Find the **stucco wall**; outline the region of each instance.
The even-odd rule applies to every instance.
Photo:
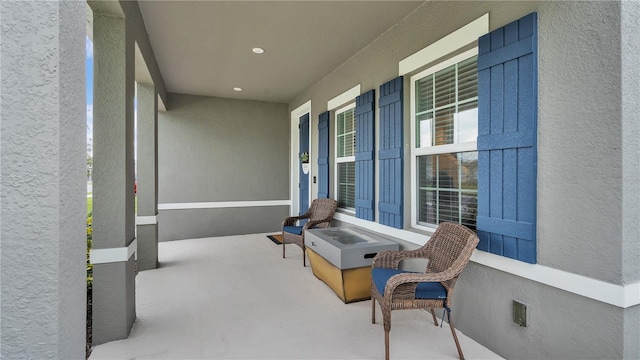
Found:
[[[86,292],[86,233],[85,124],[86,120],[84,52],[85,6],[82,2],[39,2],[1,1],[0,6],[1,40],[0,44],[1,82],[1,215],[1,284],[0,357],[4,359],[80,359],[85,357]]]
[[[621,36],[627,37],[626,43],[637,44],[637,6],[625,1],[624,6],[631,8],[624,21],[636,29],[621,32],[621,4],[617,2],[427,2],[399,24],[289,103],[291,110],[307,101],[312,100],[312,137],[317,138],[318,115],[327,110],[326,101],[360,83],[362,93],[398,76],[398,62],[486,13],[490,16],[490,31],[535,11],[539,14],[538,207],[538,264],[545,268],[556,269],[617,285],[627,285],[638,281],[640,274],[637,268],[638,226],[627,219],[637,218],[637,183],[622,178],[638,176],[637,137],[622,135],[625,130],[637,132],[637,123],[620,116],[635,117],[638,104],[637,45],[621,45]],[[457,286],[454,304],[457,308],[456,325],[461,331],[508,358],[603,358],[638,357],[638,330],[628,331],[637,323],[638,305],[624,309],[484,266],[472,263]],[[511,300],[519,300],[530,306],[531,322],[528,328],[518,328],[511,320]],[[409,107],[405,99],[405,179],[409,179]],[[405,188],[405,214],[410,214],[411,192],[407,181]],[[623,72],[631,77],[623,81],[621,63],[630,69]],[[318,162],[312,161],[314,174]],[[317,184],[311,190],[316,197]]]
[[[551,287],[471,262],[465,270],[456,285],[453,302],[453,312],[456,328],[480,343],[508,359],[623,359],[623,346],[626,335],[624,331],[625,310],[617,307]],[[512,321],[511,312],[513,299],[527,305],[527,327],[521,327]]]
[[[628,283],[640,280],[640,227],[637,222],[640,217],[640,157],[640,21],[640,2],[632,1],[622,2],[622,17],[621,21],[622,37],[621,41],[622,47],[621,61],[622,67],[622,124],[623,171],[623,236],[625,240],[623,246],[623,282]]]
[[[622,244],[621,231],[622,214],[621,210],[622,188],[621,176],[620,61],[620,17],[619,4],[611,2],[578,3],[550,2],[540,6],[539,102],[538,155],[538,263],[621,285]]]
[[[538,222],[545,225],[538,228],[538,263],[619,284],[621,284],[621,242],[621,147],[608,144],[620,144],[620,4],[611,2],[485,2],[481,4],[460,2],[437,2],[424,5],[394,28],[297,98],[290,105],[291,110],[310,99],[314,105],[312,111],[313,137],[317,138],[317,117],[326,110],[326,101],[359,83],[363,93],[397,76],[399,61],[488,12],[490,16],[490,31],[534,11],[539,13],[539,136]],[[448,18],[451,14],[465,14],[454,21],[442,23],[439,19]],[[404,136],[407,156],[411,136]],[[410,191],[405,191],[405,204],[410,204]],[[317,195],[317,184],[313,184],[312,193]],[[407,112],[405,129],[410,128]],[[406,164],[406,179],[410,175]],[[405,213],[409,214],[410,208],[405,206]],[[584,238],[593,239],[585,244]],[[608,251],[602,252],[604,245]]]
[[[159,178],[159,237],[160,241],[201,237],[277,231],[289,211],[288,206],[271,206],[259,209],[245,208],[162,210],[163,204],[178,203],[289,200],[289,122],[286,104],[260,102],[175,94],[171,94],[170,110],[159,114],[158,164]]]
[[[625,1],[621,4],[622,10],[621,28],[622,32],[621,76],[622,82],[622,128],[623,200],[622,204],[623,218],[622,230],[623,242],[622,254],[623,266],[622,271],[623,283],[628,284],[636,282],[640,279],[640,226],[638,225],[640,217],[640,155],[640,2]],[[640,357],[640,304],[626,310],[625,317],[625,331],[624,357],[630,359]]]
[[[135,280],[135,274],[128,262],[132,261],[133,255],[111,262],[95,262],[96,254],[110,252],[102,249],[126,248],[135,240],[135,202],[134,191],[135,171],[134,142],[135,48],[133,26],[130,20],[94,9],[94,81],[93,128],[94,132],[93,153],[95,160],[93,170],[93,233],[92,254],[93,270],[92,311],[93,345],[128,337],[133,324],[135,309],[135,288],[127,285]]]

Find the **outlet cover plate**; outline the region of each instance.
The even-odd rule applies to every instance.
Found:
[[[527,327],[527,306],[519,302],[514,300],[513,303],[513,321],[517,324],[522,327]]]

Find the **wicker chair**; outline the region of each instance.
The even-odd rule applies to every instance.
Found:
[[[412,309],[430,309],[434,322],[438,326],[434,309],[439,308],[445,309],[448,316],[449,324],[457,349],[460,360],[464,359],[451,316],[451,300],[455,283],[468,262],[473,251],[477,245],[479,240],[476,234],[464,226],[451,223],[441,223],[429,241],[423,247],[410,251],[386,251],[378,254],[373,260],[371,290],[372,298],[372,323],[375,323],[375,304],[377,300],[382,309],[385,338],[385,358],[389,360],[389,338],[391,314],[391,310]],[[403,259],[425,258],[429,260],[424,273],[398,271],[399,264]]]
[[[329,226],[337,207],[337,201],[331,199],[323,198],[314,200],[306,213],[302,215],[293,217],[289,217],[284,220],[282,236],[283,240],[283,258],[285,258],[285,244],[291,243],[296,244],[302,248],[303,254],[303,266],[306,266],[306,260],[304,240],[304,231],[313,228],[325,228]],[[301,226],[296,226],[297,220],[307,219],[310,220]]]

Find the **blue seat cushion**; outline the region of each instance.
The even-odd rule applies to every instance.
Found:
[[[446,289],[440,282],[422,282],[417,284],[415,295],[415,299],[446,299],[447,295]],[[406,271],[383,268],[372,268],[372,278],[378,292],[382,295],[384,295],[384,290],[387,282],[393,275],[404,273],[416,273]]]
[[[283,229],[284,232],[286,232],[297,235],[301,235],[303,230],[303,226],[284,226]]]

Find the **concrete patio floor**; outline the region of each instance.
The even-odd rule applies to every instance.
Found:
[[[327,286],[313,275],[309,266],[302,268],[302,251],[296,245],[287,245],[287,258],[283,260],[281,247],[266,238],[266,234],[246,235],[164,242],[159,244],[160,268],[138,273],[136,280],[136,305],[137,319],[128,339],[102,344],[94,348],[89,359],[384,359],[384,334],[379,306],[376,324],[371,324],[371,300],[345,304]],[[449,327],[435,327],[428,311],[393,311],[390,338],[391,359],[458,359]],[[497,355],[458,331],[463,351],[467,359],[502,359]]]

